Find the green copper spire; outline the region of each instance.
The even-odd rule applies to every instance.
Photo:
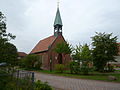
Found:
[[[54,26],[58,25],[62,25],[60,26],[64,25],[62,24],[62,20],[60,15],[59,6],[57,9],[56,18],[55,16]]]
[[[62,35],[62,25],[63,27],[62,20],[60,15],[59,6],[59,0],[58,0],[57,11],[54,23],[54,36],[56,36],[56,37],[60,35]]]

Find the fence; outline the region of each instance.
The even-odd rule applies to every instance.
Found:
[[[0,86],[0,90],[4,90],[9,87],[9,88],[12,88],[9,90],[13,90],[14,87],[14,90],[33,90],[34,86],[34,72],[32,72],[21,70],[16,70],[15,72],[11,73],[6,73],[2,72],[4,71],[6,70],[1,70],[1,69],[0,67],[0,72],[1,72],[3,73],[0,73],[0,81],[1,85]],[[3,83],[5,82],[9,85],[7,85],[8,87],[4,87],[7,86]]]
[[[34,82],[34,72],[27,71],[21,70],[17,70],[14,75],[16,78],[20,79],[24,79],[29,78],[29,79],[33,84]]]

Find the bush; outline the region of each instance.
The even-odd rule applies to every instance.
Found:
[[[19,65],[22,67],[29,69],[40,69],[42,65],[42,60],[41,56],[37,55],[29,55],[27,56],[21,60]]]
[[[55,66],[55,70],[61,73],[63,73],[64,69],[65,71],[65,66],[62,64],[56,64]]]
[[[52,87],[48,85],[48,83],[47,82],[43,83],[39,80],[36,82],[35,81],[35,85],[34,90],[52,90]]]
[[[113,65],[108,65],[108,72],[114,72],[115,70]]]
[[[79,62],[72,61],[72,63],[71,61],[69,65],[71,74],[75,73],[76,74],[81,74],[88,75],[90,73],[88,72],[93,72],[94,71],[94,67],[91,67],[91,68],[87,65],[89,64],[82,64],[81,67]]]
[[[114,72],[115,70],[113,65],[109,64],[104,67],[104,72]]]
[[[90,71],[90,69],[88,65],[83,65],[82,64],[81,71],[84,75],[88,75]]]
[[[80,64],[77,62],[74,61],[70,62],[70,66],[69,64],[71,74],[76,73],[74,74],[78,74],[80,71]]]
[[[43,83],[44,82],[38,81],[33,83],[32,81],[31,83],[31,79],[29,77],[27,78],[22,79],[18,78],[16,78],[10,75],[10,74],[0,70],[0,90],[52,90],[52,87],[48,85],[48,83],[47,82]]]
[[[33,87],[32,84],[32,82],[28,79],[24,79],[26,80],[16,78],[10,75],[9,73],[3,72],[0,71],[0,90],[29,90]]]

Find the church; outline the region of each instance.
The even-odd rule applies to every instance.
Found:
[[[60,14],[59,8],[58,6],[55,19],[54,24],[54,33],[53,35],[48,37],[44,39],[39,41],[37,45],[34,47],[30,53],[31,54],[36,54],[41,56],[42,58],[42,69],[47,70],[54,70],[55,68],[55,64],[61,64],[61,63],[59,63],[58,53],[55,52],[54,49],[58,43],[65,42],[66,44],[66,42],[62,34],[62,25],[63,27],[62,20]],[[62,64],[66,65],[71,61],[70,55],[68,54],[66,55],[62,55],[62,60]]]

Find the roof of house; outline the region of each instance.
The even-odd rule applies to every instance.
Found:
[[[25,52],[18,52],[18,56],[23,57],[27,55]]]
[[[47,51],[52,43],[53,43],[56,38],[54,35],[52,36],[51,36],[40,41],[38,43],[32,50],[30,53],[30,54],[35,53],[42,52],[43,51]]]

